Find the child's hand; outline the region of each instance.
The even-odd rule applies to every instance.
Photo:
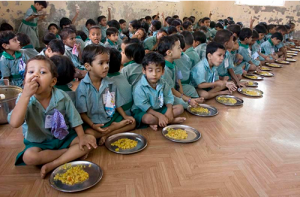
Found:
[[[36,81],[36,79],[39,77],[35,75],[33,75],[29,77],[25,82],[24,89],[22,94],[28,97],[30,97],[35,94],[39,86],[39,85]]]
[[[250,19],[250,24],[253,24],[255,20],[256,19],[252,18],[252,15]]]
[[[73,45],[77,47],[77,51],[79,52],[81,47],[82,46],[78,43],[76,43]]]
[[[195,102],[199,104],[199,103],[203,103],[204,102],[204,98],[202,97],[198,98],[191,99],[196,101]]]
[[[226,86],[229,90],[233,92],[234,91],[236,91],[237,87],[236,86],[233,82],[226,82]]]
[[[166,127],[168,123],[168,119],[167,116],[166,116],[162,114],[158,117],[159,122],[159,126],[162,127]]]
[[[197,104],[196,99],[191,99],[189,103],[189,105],[191,105],[193,107],[197,107],[198,106],[198,102]]]
[[[79,146],[80,150],[84,151],[84,146],[85,146],[89,149],[93,148],[96,149],[97,147],[96,140],[94,136],[85,134],[83,135],[79,138]]]
[[[110,6],[108,9],[108,12],[112,11],[111,10]]]
[[[226,82],[222,80],[219,80],[215,82],[216,86],[214,87],[223,87],[221,86],[225,87],[225,84]]]
[[[110,132],[111,131],[107,128],[100,128],[105,125],[103,124],[93,124],[92,129],[93,129],[101,133],[105,134]]]
[[[173,111],[171,110],[167,110],[165,114],[165,115],[168,119],[168,122],[172,122],[174,118]]]
[[[131,125],[135,120],[132,116],[125,116],[124,119],[129,121]]]

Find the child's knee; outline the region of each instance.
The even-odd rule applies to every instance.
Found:
[[[26,165],[36,165],[40,163],[40,159],[37,152],[32,151],[29,149],[28,149],[24,152],[23,156],[23,160]]]
[[[177,113],[176,112],[175,116],[182,114],[184,111],[184,107],[181,105],[175,105]]]
[[[157,120],[158,122],[157,118],[150,114],[145,114],[142,119],[142,122],[146,124],[152,125],[157,124]]]

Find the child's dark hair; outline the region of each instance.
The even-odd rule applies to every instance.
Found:
[[[161,23],[161,22],[157,20],[152,20],[154,21],[151,21],[152,26],[156,29],[154,30],[158,30],[161,29],[162,24]]]
[[[67,26],[72,24],[72,22],[69,18],[63,17],[60,21],[60,27],[62,30],[64,26]]]
[[[122,57],[121,53],[119,52],[120,51],[114,48],[110,48],[109,51],[110,49],[110,54],[109,69],[108,73],[114,73],[119,71],[120,69],[120,68]]]
[[[283,40],[283,35],[281,33],[277,32],[273,34],[272,33],[271,39],[274,38],[276,38],[281,41]]]
[[[232,22],[233,18],[234,17],[229,17],[231,16],[227,17],[228,20],[229,18]]]
[[[117,29],[118,31],[120,28],[120,23],[116,20],[111,20],[107,22],[107,24],[109,27],[113,27]]]
[[[284,25],[280,25],[276,27],[276,31],[278,32],[279,31],[286,32],[287,34],[287,30],[285,26]]]
[[[240,22],[235,23],[240,26],[242,28],[243,28],[243,24],[244,23]]]
[[[212,54],[214,53],[219,49],[221,49],[225,51],[225,47],[221,44],[216,42],[211,42],[207,45],[206,52],[206,57],[207,59],[208,54]]]
[[[63,42],[62,40],[54,39],[56,40],[51,40],[48,45],[48,46],[51,50],[53,52],[57,52],[63,55],[64,55],[65,51],[65,47]]]
[[[258,39],[259,37],[259,33],[254,29],[253,28],[252,39]]]
[[[209,17],[205,17],[202,19],[203,23],[207,20],[211,20],[210,19]]]
[[[169,26],[168,29],[167,33],[169,34],[167,35],[171,35],[178,32],[176,28],[177,27],[171,26]]]
[[[171,18],[177,19],[180,17],[177,15],[173,15],[173,17]]]
[[[145,50],[142,44],[140,43],[132,43],[134,44],[130,44],[126,46],[125,50],[125,54],[129,59],[133,58],[133,59],[136,63],[141,64],[143,59],[145,55]]]
[[[141,23],[137,20],[132,20],[130,23],[133,28],[136,29],[140,28],[141,27]]]
[[[63,40],[67,39],[69,35],[74,33],[75,35],[76,33],[73,29],[68,27],[69,28],[66,28],[62,29],[61,33],[60,34],[61,39]]]
[[[82,40],[85,41],[87,40],[87,36],[83,31],[79,30],[80,31],[76,31],[76,35],[81,37]]]
[[[55,64],[57,71],[58,74],[57,81],[56,85],[65,85],[72,81],[74,79],[75,71],[76,73],[75,68],[73,63],[69,58],[65,56],[55,55],[50,58],[51,61]]]
[[[53,78],[57,78],[58,76],[57,69],[55,65],[50,59],[45,56],[41,55],[38,55],[28,60],[27,65],[25,68],[25,76],[26,78],[27,70],[28,66],[30,62],[35,60],[44,61],[49,64],[50,68],[50,71]]]
[[[222,23],[217,23],[215,27],[218,28],[216,27],[223,29],[225,28],[223,27]]]
[[[56,35],[55,35],[52,33],[48,33],[43,37],[42,42],[46,45],[48,45],[50,41],[56,39]]]
[[[203,32],[199,31],[197,31],[193,33],[193,36],[195,41],[199,41],[201,43],[206,43],[206,36]]]
[[[176,19],[172,18],[168,18],[170,19],[167,19],[167,23],[169,24],[170,27],[171,23]]]
[[[171,24],[169,25],[171,26],[175,26],[173,27],[180,26],[181,25],[180,21],[176,19],[177,20],[173,20]]]
[[[284,25],[288,31],[289,30],[291,29],[290,25]]]
[[[184,35],[178,34],[173,34],[175,35],[170,35],[176,37],[177,37],[180,42],[180,46],[182,50],[183,49],[185,48],[185,40],[183,36]]]
[[[2,45],[3,44],[9,44],[9,40],[10,40],[16,37],[16,34],[12,31],[3,31],[1,32],[0,33],[0,49],[1,49],[5,50]]]
[[[99,29],[101,33],[101,28],[97,25],[93,26],[92,25],[89,29],[89,31],[93,29]]]
[[[98,23],[99,23],[103,20],[101,19],[105,19],[107,18],[103,15],[99,16],[97,19]]]
[[[189,17],[183,17],[183,21],[184,21]]]
[[[39,3],[37,4],[41,5],[45,8],[47,8],[47,2],[45,1],[34,1],[34,4]]]
[[[194,38],[191,32],[187,31],[183,31],[182,34],[184,38],[186,45],[190,46],[193,45]]]
[[[235,34],[239,37],[239,35],[241,31],[241,27],[240,26],[235,24],[236,25],[231,25],[227,27],[227,31],[228,30]]]
[[[254,28],[257,32],[258,33],[262,33],[267,34],[268,30],[265,28],[265,26],[259,24],[254,27]]]
[[[230,26],[235,24],[235,22],[233,21],[229,21],[228,23]]]
[[[168,16],[165,18],[165,22],[169,21],[167,20],[171,18],[172,17]]]
[[[213,21],[211,21],[210,24],[210,28],[215,28],[216,27],[216,23]]]
[[[161,55],[165,56],[167,55],[166,53],[167,51],[172,49],[174,46],[176,41],[179,41],[178,37],[174,36],[175,34],[170,36],[166,36],[162,38],[161,37],[158,47],[158,53],[163,54]]]
[[[55,28],[59,30],[59,28],[55,23],[51,23],[48,27],[48,30],[50,30],[50,27],[54,26]]]
[[[129,38],[131,39],[124,40],[122,43],[126,45],[129,44],[134,44],[132,43],[141,44],[143,43],[137,38]]]
[[[120,24],[126,23],[126,20],[122,19],[120,19],[119,21],[119,25]]]
[[[89,25],[93,26],[97,24],[96,23],[93,19],[88,19],[86,22],[85,26]]]
[[[228,24],[228,20],[226,19],[224,19],[223,22],[226,27]]]
[[[104,46],[93,44],[87,46],[83,49],[82,58],[83,63],[87,63],[91,65],[92,65],[92,63],[95,59],[97,55],[102,54],[109,54],[109,49],[104,47]]]
[[[22,47],[26,46],[30,44],[30,39],[26,34],[22,33],[17,33],[17,38],[20,43],[21,48]]]
[[[148,31],[150,26],[149,25],[147,22],[142,22],[141,24],[141,28],[139,28],[139,29],[143,28],[147,33]],[[147,37],[147,34],[146,35]]]
[[[151,20],[152,20],[151,16],[146,16],[145,19],[146,21]]]
[[[208,28],[206,26],[202,26],[198,29],[203,31],[205,32],[208,32]]]
[[[272,29],[276,28],[276,25],[274,24],[269,24],[267,27],[268,32]]]
[[[249,28],[244,28],[242,29],[241,30],[239,35],[239,39],[242,41],[243,41],[247,38],[251,38],[252,36],[252,30]]]
[[[108,36],[110,36],[114,34],[118,34],[119,33],[118,29],[117,29],[114,27],[109,27],[108,29],[107,27],[106,34]]]
[[[214,38],[214,42],[215,42],[219,43],[223,45],[230,40],[230,39],[233,34],[231,31],[227,30],[221,30],[217,31],[217,32]]]
[[[183,29],[186,29],[184,30],[188,29],[189,26],[193,24],[189,21],[185,21],[182,25]]]
[[[141,41],[144,41],[146,39],[147,35],[147,33],[145,29],[143,28],[141,28],[137,29],[143,31],[143,35],[144,34],[142,38],[141,37]]]
[[[144,70],[146,70],[147,65],[152,64],[153,64],[153,63],[162,67],[163,70],[165,66],[165,61],[163,56],[161,54],[154,52],[146,54],[144,58],[143,57],[142,65]]]
[[[263,26],[267,29],[267,23],[265,22],[262,22],[258,23],[258,25],[262,25]]]
[[[5,22],[3,23],[2,23],[0,27],[0,31],[13,31],[13,27],[9,24]]]

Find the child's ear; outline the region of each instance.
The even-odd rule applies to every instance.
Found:
[[[54,87],[57,82],[57,78],[55,76],[52,80],[51,85],[49,86]]]
[[[212,56],[212,54],[208,53],[207,55],[207,59],[210,60],[211,60]]]
[[[90,71],[91,69],[91,65],[89,63],[85,63],[84,65],[87,71]]]
[[[172,54],[171,50],[167,50],[166,53],[167,56],[171,56]]]
[[[146,74],[146,71],[144,67],[143,68],[142,70],[143,74]]]
[[[3,42],[2,47],[7,50],[8,48],[9,50],[9,45],[8,47],[9,44],[4,43]]]
[[[162,71],[162,75],[164,75],[165,69],[163,67]]]

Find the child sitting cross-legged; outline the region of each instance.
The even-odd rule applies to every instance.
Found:
[[[36,51],[36,50],[31,43],[29,38],[26,34],[22,33],[17,33],[17,38],[20,43],[21,48],[20,51],[24,57],[25,55],[27,60],[28,59],[29,59],[34,57],[38,55],[38,51]]]
[[[221,44],[214,42],[212,42],[207,45],[206,53],[206,57],[202,59],[199,63],[192,68],[191,73],[192,83],[197,89],[199,96],[204,97],[204,99],[209,99],[222,94],[231,94],[231,92],[236,90],[234,83],[221,80],[219,80],[217,69],[218,66],[223,62],[225,54],[225,47]],[[230,90],[223,90],[227,88]]]
[[[81,125],[83,123],[80,116],[68,95],[64,92],[55,88],[57,77],[56,67],[51,60],[43,56],[36,56],[28,61],[25,73],[25,83],[23,92],[18,97],[15,108],[8,114],[8,120],[11,126],[15,128],[22,126],[24,138],[25,149],[17,155],[15,165],[42,165],[40,174],[41,178],[45,178],[46,174],[57,167],[63,164],[81,157],[88,154],[91,148],[97,148],[95,137],[85,134]]]
[[[86,133],[91,134],[97,138],[101,138],[99,142],[100,145],[104,144],[107,137],[113,134],[129,131],[135,128],[135,121],[133,117],[126,115],[122,107],[126,103],[117,86],[107,76],[109,69],[109,50],[103,46],[97,45],[89,45],[84,48],[82,57],[85,67],[88,72],[84,78],[81,81],[76,91],[76,107],[84,122],[84,128]]]
[[[184,112],[182,105],[174,105],[174,97],[171,90],[171,87],[161,78],[165,71],[165,61],[163,56],[157,53],[153,52],[146,55],[144,58],[142,63],[143,67],[143,76],[137,84],[133,92],[134,104],[132,108],[132,111],[137,122],[137,126],[141,127],[145,124],[150,126],[153,130],[157,130],[158,126],[163,127],[173,123],[181,123],[187,120],[183,117],[177,117]]]

